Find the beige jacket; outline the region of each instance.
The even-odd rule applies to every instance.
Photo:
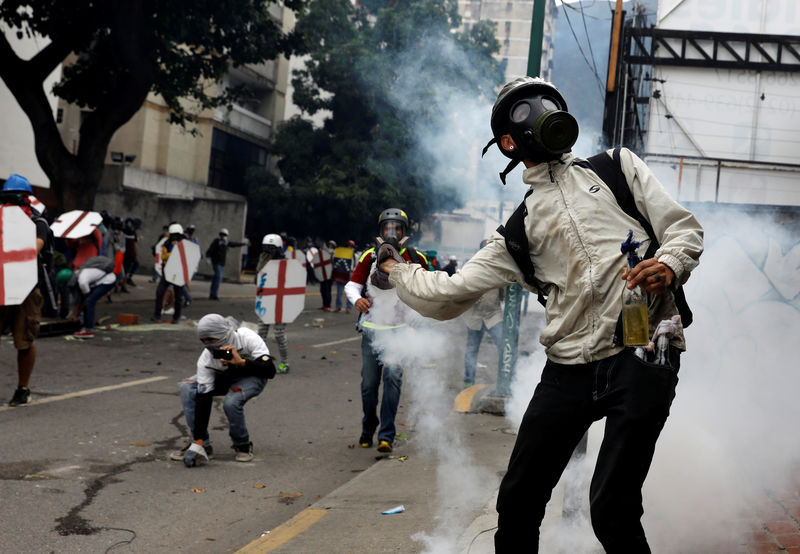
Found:
[[[539,289],[547,296],[546,325],[539,337],[549,359],[563,364],[578,364],[605,358],[622,350],[613,344],[613,337],[620,310],[624,284],[619,277],[627,260],[619,248],[631,228],[636,240],[644,243],[639,252],[642,256],[650,240],[641,225],[622,211],[610,190],[593,171],[572,164],[574,156],[566,154],[559,160],[524,169],[523,180],[534,192],[525,200],[528,212],[525,222]],[[464,312],[488,290],[516,282],[527,288],[515,262],[506,249],[503,237],[495,233],[489,243],[452,277],[443,272],[428,272],[415,264],[394,266],[389,278],[402,300],[424,316],[448,320]],[[651,224],[661,244],[654,257],[675,271],[675,286],[685,282],[696,266],[703,249],[703,229],[693,215],[673,200],[643,161],[627,149],[621,149],[621,164],[638,209]],[[650,297],[650,318],[651,330],[661,320],[677,313],[672,291]],[[682,335],[672,341],[675,346],[685,349]]]

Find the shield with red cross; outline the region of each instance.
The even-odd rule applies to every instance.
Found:
[[[287,259],[291,259],[296,260],[301,263],[302,267],[305,269],[307,265],[307,261],[305,253],[301,250],[295,248],[291,250],[287,250],[285,254]]]
[[[332,263],[333,257],[331,252],[327,249],[318,249],[314,248],[309,251],[310,257],[307,255],[312,266],[315,276],[318,281],[325,281],[331,279],[332,275]]]
[[[186,285],[190,282],[192,277],[197,270],[201,256],[200,246],[187,239],[184,239],[174,245],[166,262],[163,269],[165,279],[169,283],[180,286]]]
[[[20,207],[14,206],[5,206],[0,209],[0,305],[8,306],[21,304],[36,285],[38,280],[37,266],[36,229],[35,225]]]
[[[46,206],[37,198],[33,195],[29,194],[27,198],[28,204],[29,202],[30,207],[37,211],[40,215],[44,213]]]
[[[303,311],[305,300],[306,271],[298,260],[284,259],[282,260],[271,260],[262,268],[257,277],[255,312],[262,322],[266,324],[281,323],[291,323]]]
[[[102,217],[100,213],[92,211],[77,210],[73,210],[60,215],[51,225],[51,229],[55,237],[67,239],[77,239],[87,236],[92,233],[95,229],[102,221]]]

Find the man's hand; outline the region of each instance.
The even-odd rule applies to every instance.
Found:
[[[226,345],[220,348],[222,350],[226,350],[232,352],[233,358],[229,360],[219,360],[225,365],[244,366],[245,360],[241,357],[236,349],[233,345]]]
[[[633,269],[623,268],[621,278],[623,280],[627,280],[627,288],[632,289],[637,286],[641,286],[645,291],[656,294],[661,294],[671,285],[675,277],[674,273],[671,268],[664,264],[659,262],[654,258],[641,261]]]
[[[362,297],[357,300],[354,306],[359,312],[364,313],[368,313],[371,303],[367,298]]]

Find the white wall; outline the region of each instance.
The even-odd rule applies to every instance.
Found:
[[[0,79],[0,141],[0,178],[5,179],[13,173],[24,175],[35,186],[49,188],[49,180],[39,165],[35,155],[33,129],[28,119],[5,84]],[[42,39],[29,39],[17,40],[15,32],[2,29],[17,54],[24,59],[29,59],[49,42]],[[61,71],[60,65],[46,80],[44,86],[54,114],[56,109],[57,99],[51,92],[53,85],[60,79]]]
[[[664,81],[653,83],[653,89],[659,92],[660,98],[651,97],[646,144],[647,153],[676,155],[672,160],[647,159],[668,186],[687,200],[713,201],[716,195],[717,170],[715,165],[701,165],[685,160],[681,169],[679,156],[697,156],[785,164],[798,164],[797,151],[800,146],[800,73],[659,66],[653,68],[653,77]],[[658,11],[658,28],[668,29],[800,35],[800,3],[795,0],[661,0]],[[739,167],[723,167],[720,171],[719,202],[800,205],[800,190],[796,184],[800,171],[745,164]]]

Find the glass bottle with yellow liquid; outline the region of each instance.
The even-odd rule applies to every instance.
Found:
[[[647,293],[638,285],[632,289],[627,289],[627,281],[623,288],[622,301],[623,341],[624,346],[640,346],[649,344],[648,310]],[[621,250],[623,254],[627,254],[629,270],[634,268],[640,261],[636,250],[642,244],[633,240],[633,231],[630,230],[626,241],[622,243]]]

